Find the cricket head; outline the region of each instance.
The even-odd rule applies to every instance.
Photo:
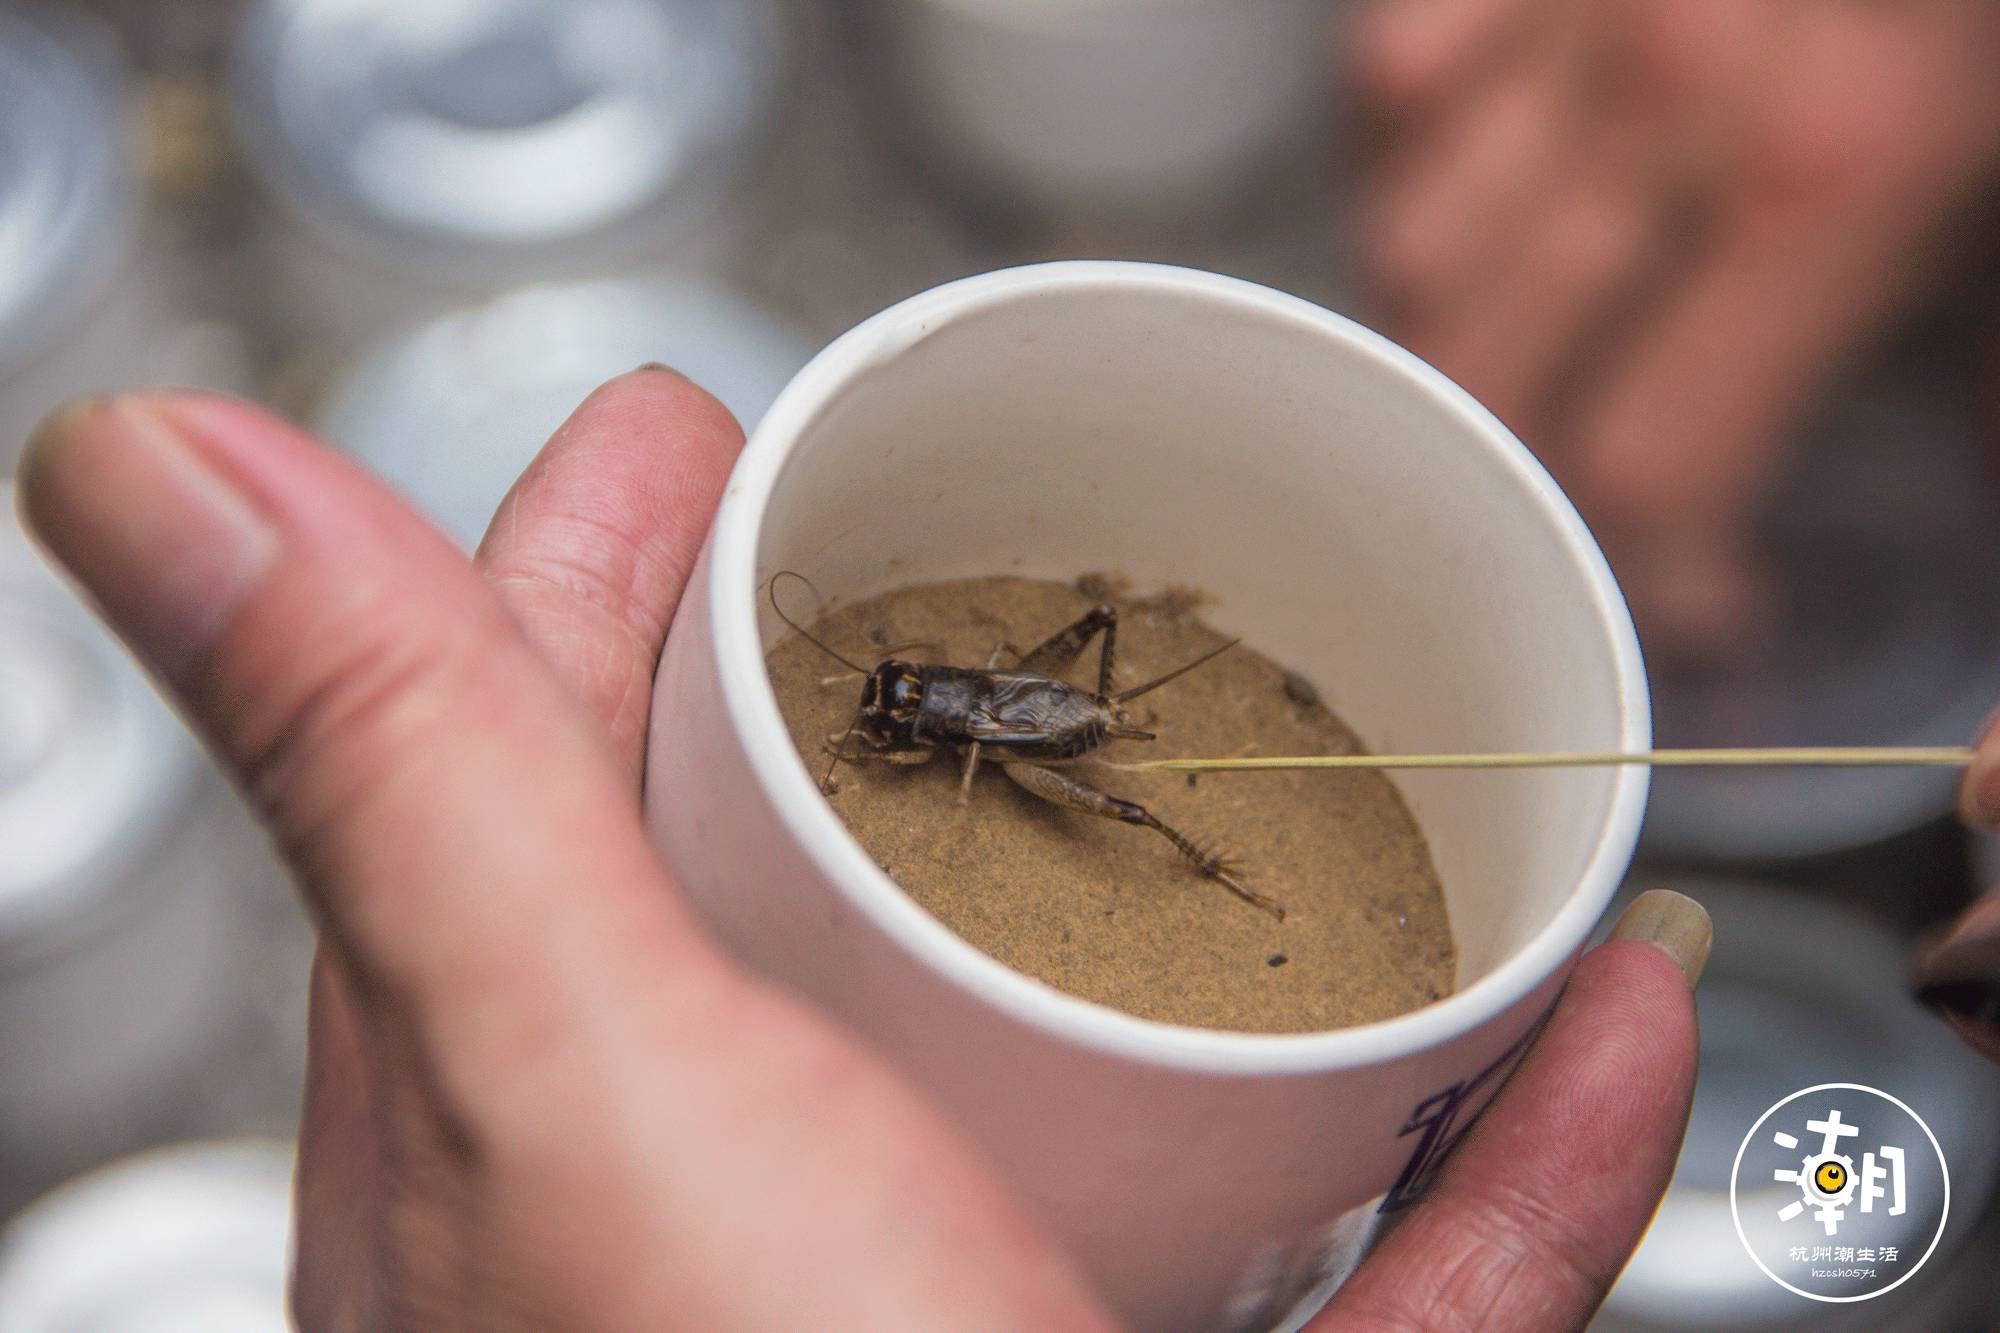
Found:
[[[924,684],[916,664],[890,658],[880,663],[867,676],[860,705],[861,721],[865,730],[878,741],[893,742],[907,737],[921,708],[924,695]]]

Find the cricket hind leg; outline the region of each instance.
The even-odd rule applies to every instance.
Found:
[[[1012,763],[1001,765],[1009,778],[1024,789],[1057,806],[1149,828],[1166,837],[1180,854],[1203,875],[1219,881],[1233,893],[1282,921],[1286,915],[1282,905],[1242,883],[1239,869],[1154,816],[1141,805],[1109,795],[1063,773],[1028,763]]]
[[[1118,619],[1116,609],[1107,603],[1099,605],[1027,653],[1016,665],[1020,669],[1048,676],[1058,676],[1072,665],[1095,635],[1101,630],[1104,636],[1100,656],[1098,682],[1098,695],[1109,695],[1115,670],[1115,638]]]

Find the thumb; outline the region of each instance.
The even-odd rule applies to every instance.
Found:
[[[603,742],[463,557],[373,480],[285,424],[245,404],[201,394],[161,394],[85,402],[53,417],[30,444],[19,485],[25,520],[157,674],[266,814],[370,1020],[392,1025],[392,1047],[451,1053],[469,1069],[493,1067],[479,1056],[547,1027],[548,1014],[586,1012],[578,989],[640,978],[659,985],[661,949],[706,957],[649,850]]]

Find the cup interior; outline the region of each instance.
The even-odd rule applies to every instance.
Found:
[[[1136,264],[1066,263],[985,275],[907,301],[836,342],[785,393],[761,430],[783,436],[754,543],[755,569],[717,595],[758,600],[763,648],[787,632],[759,595],[775,570],[801,571],[829,601],[850,601],[911,583],[1000,574],[1070,580],[1089,570],[1125,574],[1140,591],[1176,584],[1208,593],[1210,622],[1307,677],[1373,752],[1645,748],[1650,734],[1645,686],[1629,618],[1596,546],[1546,473],[1496,420],[1427,365],[1359,326],[1295,298],[1216,276]],[[1459,949],[1459,994],[1517,959],[1544,974],[1581,941],[1609,899],[1636,837],[1646,773],[1628,769],[1398,773],[1394,777],[1429,840]]]

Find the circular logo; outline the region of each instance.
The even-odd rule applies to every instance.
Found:
[[[1924,1121],[1902,1100],[1865,1085],[1832,1083],[1796,1091],[1767,1110],[1748,1131],[1736,1155],[1731,1181],[1731,1207],[1739,1237],[1755,1263],[1773,1280],[1798,1295],[1824,1302],[1855,1302],[1875,1297],[1907,1281],[1927,1261],[1942,1235],[1949,1208],[1949,1175],[1940,1146]]]

